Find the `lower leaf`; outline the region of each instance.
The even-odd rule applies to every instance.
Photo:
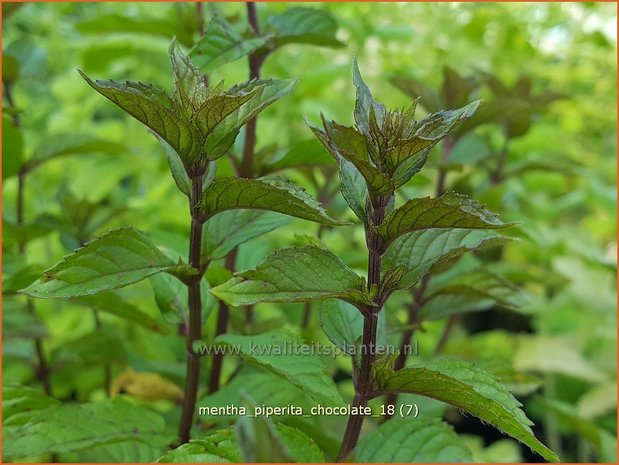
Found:
[[[462,440],[449,425],[436,418],[421,417],[401,419],[396,418],[384,423],[364,437],[358,444],[355,454],[355,461],[362,463],[431,463],[472,462],[472,457],[470,452]]]
[[[530,427],[532,423],[520,408],[522,406],[505,387],[500,384],[494,376],[467,362],[447,359],[437,359],[418,366],[395,371],[384,369],[374,374],[377,385],[376,395],[388,393],[409,393],[418,394],[445,402],[478,417],[528,446],[547,460],[555,462],[559,460],[558,456],[539,441],[534,435]]]

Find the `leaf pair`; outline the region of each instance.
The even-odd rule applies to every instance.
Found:
[[[425,198],[412,200],[390,214],[383,225],[377,229],[386,251],[384,276],[401,266],[403,272],[391,285],[391,290],[411,287],[435,264],[474,249],[498,244],[508,240],[496,234],[471,233],[471,229],[491,229],[509,226],[475,202],[453,194],[446,195],[438,199]],[[254,269],[238,273],[235,278],[211,290],[215,296],[234,306],[255,304],[261,302],[287,302],[320,300],[337,298],[360,307],[372,306],[372,297],[365,288],[365,281],[330,251],[313,245],[283,249],[274,253]],[[388,246],[395,242],[393,252]],[[426,259],[419,263],[420,255]]]

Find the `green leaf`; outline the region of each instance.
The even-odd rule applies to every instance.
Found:
[[[262,167],[262,174],[265,175],[278,171],[293,168],[320,166],[332,164],[332,159],[324,150],[320,142],[314,138],[301,141],[292,146],[289,150],[277,158],[270,160],[266,165]]]
[[[262,111],[280,98],[290,93],[296,84],[296,80],[255,80],[240,86],[235,86],[227,92],[228,98],[238,103],[239,99],[243,99],[243,103],[235,110],[228,113],[230,106],[225,104],[226,98],[220,97],[225,101],[219,107],[211,108],[209,104],[205,106],[206,113],[212,112],[216,117],[218,112],[226,111],[227,115],[223,121],[219,122],[207,136],[204,145],[204,150],[209,160],[214,160],[225,155],[231,147],[241,127]],[[248,95],[252,96],[248,100],[244,99]]]
[[[323,463],[325,459],[324,455],[313,439],[298,429],[284,424],[277,424],[276,427],[279,437],[290,453],[290,455],[295,462],[299,463],[303,462],[308,463]]]
[[[135,306],[129,303],[115,293],[108,292],[74,298],[71,300],[90,307],[102,312],[108,313],[156,332],[164,333],[168,330],[152,317]]]
[[[233,28],[229,24],[222,15],[216,14],[211,21],[207,25],[205,34],[198,40],[190,52],[190,56],[194,63],[205,73],[209,73],[225,64],[238,60],[254,52],[264,46],[267,42],[267,37],[258,37],[244,38]]]
[[[330,251],[311,245],[307,245],[279,250],[270,255],[259,265],[252,269],[237,273],[233,279],[210,290],[216,297],[233,306],[250,305],[262,302],[293,302],[319,300],[337,298],[356,304],[372,305],[365,291],[364,280],[349,268],[336,256]]]
[[[367,148],[366,137],[354,128],[341,125],[333,121],[327,121],[323,119],[323,123],[324,131],[312,123],[306,120],[306,123],[330,154],[341,164],[342,159],[350,162],[359,172],[365,180],[367,187],[372,194],[376,196],[389,194],[393,192],[395,188],[393,181],[376,167],[370,159]]]
[[[208,219],[221,212],[236,209],[251,209],[272,211],[323,224],[334,225],[341,224],[330,217],[320,204],[301,188],[289,181],[279,178],[264,180],[260,180],[231,177],[216,178],[202,196],[199,206],[204,218]]]
[[[150,410],[131,403],[121,398],[115,398],[102,401],[78,405],[57,405],[31,412],[27,421],[22,424],[3,428],[3,452],[5,460],[40,456],[51,453],[63,454],[88,448],[98,445],[113,443],[130,439],[135,441],[147,443],[154,447],[160,447],[171,439],[164,434],[165,422],[160,415]]]
[[[396,239],[405,234],[421,230],[454,228],[465,229],[491,229],[507,227],[514,224],[501,222],[497,215],[485,209],[481,204],[462,195],[449,192],[438,198],[419,198],[410,200],[387,216],[383,224],[375,230],[383,240],[382,247],[383,252]]]
[[[98,238],[79,249],[45,272],[42,277],[21,292],[37,298],[58,298],[90,295],[123,287],[164,271],[175,271],[175,263],[160,251],[148,238],[146,234],[132,228],[122,228],[110,232]]]
[[[61,404],[58,400],[45,395],[38,390],[26,386],[10,384],[3,384],[2,389],[2,420],[3,426],[14,426],[27,422],[32,412],[46,409]]]
[[[22,338],[26,339],[45,338],[49,336],[47,329],[45,325],[38,316],[30,312],[25,302],[21,298],[20,300],[7,298],[3,293],[2,336],[5,340]]]
[[[617,381],[607,381],[593,387],[578,399],[578,411],[580,416],[588,419],[592,419],[604,414],[616,411],[617,405]]]
[[[165,140],[178,154],[185,163],[195,160],[200,155],[199,138],[195,130],[187,121],[174,111],[174,102],[164,92],[154,86],[138,82],[127,81],[123,83],[114,81],[92,80],[79,69],[81,75],[91,87],[149,128],[159,137]]]
[[[303,389],[297,387],[271,371],[253,365],[245,365],[223,386],[216,392],[208,395],[198,402],[198,407],[217,408],[225,408],[229,405],[242,405],[242,392],[251,393],[251,397],[257,404],[272,407],[287,405],[294,405],[308,410],[314,405]],[[231,422],[236,416],[232,415],[201,415],[201,418],[208,422]],[[290,416],[280,416],[282,420],[292,417]]]
[[[512,239],[502,236],[490,231],[485,231],[465,229],[427,229],[403,235],[393,241],[388,248],[383,258],[383,268],[385,272],[405,265],[405,272],[397,286],[398,289],[407,289],[415,284],[438,263],[453,259],[467,252],[500,245]]]
[[[75,452],[75,459],[69,458],[72,461],[83,463],[150,463],[154,462],[161,453],[161,449],[153,447],[146,443],[127,440],[128,441],[115,442],[97,446],[90,447],[87,449]]]
[[[357,168],[352,163],[342,157],[339,162],[340,167],[339,171],[341,186],[341,191],[342,195],[349,206],[358,218],[363,222],[367,220],[366,209],[369,194],[367,185],[363,177]]]
[[[363,322],[364,318],[357,308],[346,302],[338,300],[327,300],[320,303],[320,317],[321,327],[331,342],[341,349],[345,353],[349,355],[357,355],[361,353],[357,348],[361,336],[363,332]],[[388,342],[387,337],[385,313],[379,314],[376,342],[377,346],[386,346]]]
[[[237,420],[236,427],[236,435],[243,463],[291,463],[295,462],[290,452],[279,436],[272,421],[268,417],[262,416],[254,417],[242,417]]]
[[[353,83],[356,88],[356,97],[354,113],[354,117],[357,127],[362,134],[370,134],[370,113],[371,111],[378,125],[381,126],[386,115],[387,111],[384,105],[378,103],[374,100],[368,87],[363,80],[359,70],[356,58],[353,61]]]
[[[465,78],[459,75],[456,71],[446,65],[443,69],[443,81],[441,89],[441,94],[444,104],[447,108],[455,108],[464,105],[469,99],[470,94],[480,85],[474,78]]]
[[[241,458],[234,428],[230,427],[228,428],[220,429],[202,439],[193,439],[190,442],[168,452],[156,461],[159,463],[218,463],[241,462]]]
[[[175,183],[181,192],[188,196],[190,195],[191,189],[191,182],[184,166],[182,159],[172,146],[171,146],[162,138],[155,134],[162,148],[168,162],[169,167]]]
[[[30,221],[19,225],[6,218],[3,218],[3,240],[5,244],[9,244],[13,243],[18,244],[25,244],[45,236],[58,228],[54,221],[50,221],[51,217],[48,215],[42,215]]]
[[[523,297],[518,288],[498,275],[481,269],[476,271],[470,272],[451,280],[444,285],[430,290],[424,300],[424,305],[421,311],[422,320],[439,320],[449,316],[475,310],[480,310],[495,305],[510,309],[518,308],[523,302]]]
[[[256,210],[229,210],[215,216],[204,224],[202,238],[202,263],[223,258],[235,247],[252,239],[267,233],[290,222],[290,218],[279,213]]]
[[[11,118],[3,113],[2,122],[3,120],[2,129],[2,179],[6,179],[11,177],[17,175],[22,165],[24,149],[24,143],[22,134],[20,128],[15,126]]]
[[[79,363],[89,366],[96,364],[108,364],[112,363],[123,364],[127,364],[128,354],[123,339],[111,328],[97,329],[78,338],[63,344],[54,354],[53,361],[59,365],[65,365],[72,362]]]
[[[58,134],[44,139],[35,150],[31,159],[26,162],[26,169],[31,170],[46,162],[60,157],[76,155],[82,155],[98,153],[109,154],[117,154],[126,151],[126,147],[122,144],[111,142],[84,134]]]
[[[210,95],[210,92],[207,80],[190,60],[179,48],[177,41],[174,39],[171,43],[168,50],[174,76],[174,99],[180,109],[186,112],[187,116],[191,119],[208,99]],[[199,118],[194,122],[201,127]]]
[[[238,434],[233,427],[228,427],[216,431],[203,438],[190,440],[190,442],[168,452],[156,462],[160,463],[210,463],[233,462],[238,463],[244,461],[239,445]],[[275,440],[281,450],[290,455],[287,461],[317,463],[324,462],[324,456],[313,441],[302,432],[292,427],[282,424],[277,424],[270,432],[262,429],[262,433],[267,433],[266,437],[261,437],[261,441],[250,440],[250,444],[245,445],[248,454],[252,447],[257,448],[267,456],[261,455],[261,461],[273,461],[273,456],[263,449],[272,447]],[[248,432],[247,428],[251,429],[254,425],[245,423],[242,434],[244,439]],[[264,418],[252,419],[247,418],[246,420],[260,421],[264,424]]]
[[[593,364],[578,351],[573,342],[566,338],[548,335],[538,335],[534,336],[521,336],[518,340],[518,346],[514,358],[514,369],[520,371],[532,371],[542,373],[549,373],[560,374],[591,382],[600,382],[605,380],[605,375]]]
[[[362,463],[438,463],[471,462],[472,458],[470,452],[461,438],[456,434],[451,426],[437,418],[429,418],[421,416],[416,418],[394,418],[373,430],[359,442],[354,455],[354,461]]]
[[[228,350],[234,350],[241,357],[249,362],[260,366],[279,376],[305,392],[313,401],[332,406],[342,405],[343,401],[332,378],[327,371],[325,365],[317,355],[308,354],[308,349],[298,337],[286,332],[278,330],[258,335],[247,336],[228,334],[221,335],[216,339],[216,343],[229,346]]]
[[[150,280],[153,290],[156,303],[166,323],[173,325],[187,322],[188,319],[187,310],[188,288],[184,283],[167,273],[151,276]],[[205,280],[201,280],[200,284],[200,288],[202,300],[202,320],[205,321],[216,306],[216,300],[212,295],[208,293],[209,283]]]
[[[384,371],[375,375],[378,380],[377,393],[381,395],[389,392],[418,394],[442,401],[474,415],[523,443],[542,456],[546,460],[555,462],[560,459],[549,449],[536,439],[531,429],[531,422],[520,408],[521,404],[490,374],[467,362],[447,359],[436,359],[418,366],[396,371]]]
[[[318,9],[302,7],[295,7],[289,9],[282,13],[268,18],[267,23],[275,32],[275,36],[274,40],[277,47],[290,43],[307,44],[322,46],[339,47],[345,45],[336,39],[336,34],[338,26],[336,21],[328,11]]]
[[[39,278],[44,267],[38,266],[40,265],[28,264],[17,270],[9,276],[5,275],[2,284],[2,295],[5,296],[17,293],[21,289],[28,286],[38,278]]]

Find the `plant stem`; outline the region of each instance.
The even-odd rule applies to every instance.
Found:
[[[43,342],[42,338],[35,337],[34,340],[35,351],[37,355],[38,363],[37,377],[41,380],[46,395],[52,396],[52,388],[50,378],[50,372],[43,346]],[[18,172],[17,181],[16,222],[18,226],[23,226],[25,221],[24,219],[25,205],[25,191],[26,171],[22,167]],[[12,85],[4,82],[6,100],[10,108],[15,108],[14,100],[12,94]],[[36,316],[36,308],[34,302],[28,297],[26,297],[27,307],[28,311],[31,315]],[[18,250],[21,255],[25,254],[26,250],[26,243],[22,237],[18,242]],[[19,116],[16,112],[13,116],[13,123],[16,127],[20,127],[20,120]]]
[[[219,389],[219,385],[223,360],[223,354],[217,351],[213,356],[212,366],[209,380],[208,393],[211,394],[215,392]],[[224,302],[220,300],[219,303],[216,328],[214,338],[226,332],[229,318],[229,307]],[[226,268],[233,271],[237,253],[237,249],[233,249],[226,257]]]
[[[461,315],[451,315],[448,320],[446,324],[443,332],[436,346],[434,351],[434,355],[440,354],[443,350],[455,326],[460,320]]]
[[[203,7],[202,2],[198,1],[197,3],[196,1],[196,15],[198,23],[198,29],[200,36],[204,36],[205,32],[205,23],[204,18]]]
[[[255,117],[248,121],[245,131],[245,139],[244,143],[243,156],[239,169],[239,176],[249,178],[253,177],[253,163],[256,140],[256,136],[257,118]],[[265,54],[252,53],[248,56],[249,70],[249,79],[259,79],[262,65],[266,58]],[[248,23],[256,36],[260,36],[260,31],[255,4],[254,2],[246,2],[247,8]]]
[[[196,402],[200,370],[200,354],[196,353],[193,346],[195,341],[201,341],[202,324],[201,317],[202,308],[200,286],[202,277],[200,274],[188,287],[189,325],[187,339],[187,372],[179,434],[182,443],[189,442]],[[200,269],[201,246],[203,223],[200,219],[197,207],[202,191],[202,174],[191,179],[191,194],[189,199],[191,218],[191,225],[189,251],[189,265],[196,269]]]
[[[490,179],[491,183],[494,185],[500,184],[503,180],[504,169],[507,159],[509,143],[509,138],[506,133],[504,137],[504,142],[500,152],[497,161],[497,165],[495,169],[491,174]]]
[[[364,321],[361,352],[361,361],[358,373],[354,380],[355,388],[355,395],[353,401],[353,407],[360,408],[367,406],[367,402],[371,392],[371,373],[376,357],[376,343],[378,320],[378,315],[382,308],[383,298],[378,291],[374,301],[375,306],[368,308],[364,315]],[[366,241],[369,253],[368,262],[368,290],[374,286],[380,288],[380,280],[382,256],[380,238],[374,231],[374,227],[381,225],[384,221],[386,208],[391,198],[387,196],[380,196],[373,203],[373,209],[368,218],[369,226],[366,227]],[[337,459],[338,463],[343,461],[354,448],[358,441],[364,419],[364,415],[350,415]]]

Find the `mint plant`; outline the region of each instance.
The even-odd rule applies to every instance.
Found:
[[[297,186],[283,179],[256,180],[231,177],[215,177],[216,160],[227,154],[242,127],[261,111],[292,90],[295,81],[252,80],[225,90],[222,82],[213,87],[173,40],[169,50],[174,78],[173,95],[151,84],[128,81],[122,82],[93,80],[80,71],[81,75],[92,88],[148,127],[158,139],[167,158],[173,178],[179,190],[188,197],[190,225],[188,255],[184,257],[169,257],[143,232],[130,228],[114,230],[85,245],[45,272],[41,278],[22,291],[26,294],[39,298],[72,298],[100,293],[123,287],[162,273],[176,277],[186,286],[188,294],[188,321],[186,339],[187,361],[186,378],[179,432],[181,442],[188,442],[193,421],[200,374],[200,354],[195,347],[202,339],[202,299],[205,283],[203,278],[211,260],[241,243],[280,224],[276,221],[267,227],[261,225],[242,234],[233,234],[234,222],[240,219],[230,215],[218,223],[219,234],[203,235],[210,222],[231,210],[246,209],[280,213],[324,224],[338,225],[316,201]]]
[[[257,267],[239,273],[226,283],[211,289],[211,293],[233,306],[256,304],[262,302],[291,302],[339,299],[324,307],[323,329],[335,344],[347,343],[356,346],[353,356],[354,409],[348,420],[337,459],[345,461],[357,446],[364,417],[361,413],[371,399],[388,394],[414,393],[440,400],[470,413],[526,444],[548,460],[557,461],[557,456],[534,437],[528,420],[516,399],[490,374],[467,362],[444,359],[427,360],[408,368],[394,369],[394,357],[378,354],[379,317],[393,292],[410,289],[435,265],[473,249],[469,232],[476,232],[476,244],[498,241],[503,237],[492,231],[509,226],[479,203],[451,191],[434,198],[414,198],[396,207],[396,191],[422,169],[432,148],[473,115],[480,103],[476,101],[457,109],[436,111],[421,119],[416,119],[416,99],[409,108],[390,110],[375,101],[354,62],[353,81],[356,88],[355,126],[347,126],[322,118],[322,126],[306,123],[339,165],[342,195],[364,227],[367,249],[367,277],[360,276],[322,244],[309,244],[276,251]],[[363,334],[354,334],[350,327],[349,306],[363,318]],[[369,451],[376,450],[378,444],[366,445],[356,452],[365,458],[377,460]],[[396,426],[389,421],[383,428],[385,432]]]

